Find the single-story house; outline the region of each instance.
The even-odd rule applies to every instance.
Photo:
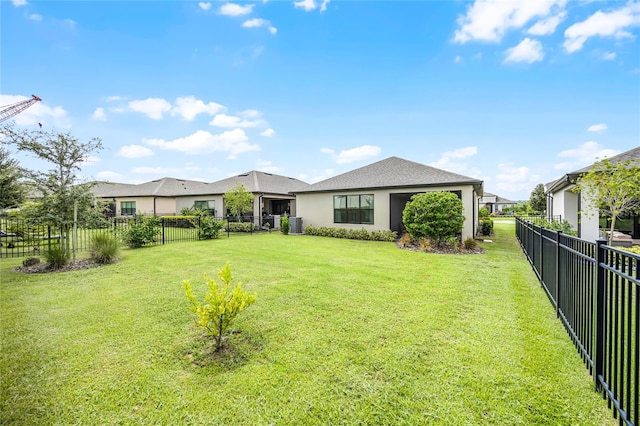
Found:
[[[292,191],[309,186],[305,182],[292,178],[253,170],[252,171],[211,183],[167,177],[140,184],[129,184],[102,182],[97,183],[92,190],[96,198],[106,201],[113,215],[120,216],[139,214],[150,214],[158,216],[179,214],[183,208],[210,210],[214,216],[226,216],[228,212],[224,204],[224,193],[239,184],[243,184],[246,190],[254,194],[253,212],[244,212],[258,218],[264,215],[280,215],[284,213],[296,215],[296,202]]]
[[[501,214],[507,208],[512,208],[516,206],[517,202],[506,199],[499,196],[495,194],[485,192],[479,199],[479,208],[485,208],[490,212],[488,213]]]
[[[599,223],[599,212],[597,206],[592,205],[585,200],[582,194],[573,192],[576,180],[583,174],[587,173],[594,164],[566,174],[560,178],[545,185],[545,193],[547,197],[547,210],[549,217],[560,216],[563,220],[567,220],[577,231],[580,238],[591,241],[595,241],[603,236]],[[633,160],[640,164],[640,146],[615,156],[608,158],[612,164]],[[638,215],[633,215],[631,233],[633,238],[640,239],[640,228]]]
[[[404,230],[402,215],[406,204],[414,194],[423,193],[430,191],[449,191],[455,193],[462,200],[465,218],[462,233],[462,239],[475,236],[478,220],[477,201],[483,190],[483,181],[396,157],[391,157],[296,190],[297,215],[302,218],[303,227],[307,225],[356,229],[379,230],[389,229],[400,233]]]

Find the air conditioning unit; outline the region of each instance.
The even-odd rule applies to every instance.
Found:
[[[295,234],[300,234],[303,232],[302,225],[302,217],[291,217],[289,218],[290,224],[290,233]]]

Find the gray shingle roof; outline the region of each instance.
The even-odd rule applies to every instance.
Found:
[[[136,185],[130,184],[100,182],[95,185],[92,190],[95,196],[103,198],[116,197],[134,197],[138,196],[173,197],[187,195],[200,195],[223,194],[238,184],[243,184],[248,191],[255,193],[265,193],[286,195],[295,190],[309,185],[304,182],[293,178],[256,171],[252,171],[211,183],[166,177]]]
[[[471,184],[479,191],[483,181],[396,157],[390,157],[374,163],[313,184],[293,192],[299,193],[344,190],[411,187]]]
[[[595,163],[564,175],[560,178],[546,184],[545,187],[545,192],[550,193],[569,185],[577,179],[581,175],[588,172],[593,166]],[[637,161],[636,165],[640,165],[640,147],[638,147],[609,158],[607,159],[614,165],[620,162],[630,161],[634,160]]]

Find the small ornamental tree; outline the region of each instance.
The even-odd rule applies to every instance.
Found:
[[[254,195],[246,189],[243,184],[239,184],[226,192],[223,197],[225,206],[230,210],[231,214],[241,220],[241,215],[245,212],[251,209]]]
[[[529,203],[530,207],[535,213],[540,214],[544,214],[547,208],[546,203],[546,197],[543,184],[539,183],[534,189],[531,193]]]
[[[26,189],[22,179],[22,172],[16,159],[11,158],[8,150],[0,145],[0,211],[9,208],[19,207],[23,202],[25,198]]]
[[[405,227],[414,239],[418,240],[424,237],[428,237],[435,241],[438,246],[449,237],[454,236],[462,230],[464,219],[462,202],[454,193],[448,192],[428,192],[421,194],[417,194],[412,197],[410,202],[408,202],[403,212],[403,222]]]
[[[613,233],[617,219],[628,213],[640,212],[640,164],[634,160],[618,162],[614,165],[608,158],[594,164],[590,170],[578,178],[574,192],[580,192],[585,200],[592,205],[599,207],[599,211],[610,219],[610,231],[608,241],[609,246],[613,243]],[[594,214],[588,212],[585,214]]]
[[[186,280],[183,282],[186,295],[189,300],[192,304],[191,310],[197,315],[198,319],[195,324],[204,328],[214,337],[217,351],[221,349],[223,345],[223,335],[232,324],[237,315],[246,308],[255,302],[256,294],[250,294],[246,291],[242,290],[242,284],[238,283],[231,291],[232,274],[228,261],[223,268],[217,274],[222,283],[220,287],[214,279],[204,275],[207,280],[208,290],[205,296],[205,303],[201,305],[193,294],[190,281]]]

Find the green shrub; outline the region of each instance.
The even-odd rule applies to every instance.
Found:
[[[205,304],[200,304],[193,294],[190,281],[186,280],[183,283],[187,297],[192,304],[191,310],[197,315],[198,319],[195,324],[206,329],[215,339],[216,351],[221,350],[223,343],[223,335],[232,324],[236,316],[247,307],[254,303],[256,296],[255,294],[250,294],[242,289],[242,284],[238,283],[233,290],[229,290],[233,279],[228,261],[223,268],[218,272],[218,276],[222,283],[220,287],[214,279],[204,275],[207,280],[208,291],[205,296]]]
[[[23,260],[22,264],[24,267],[28,267],[40,264],[40,259],[36,257],[27,257],[27,258]]]
[[[183,216],[192,216],[192,210],[188,207],[182,207],[180,211],[180,215]]]
[[[485,207],[483,207],[479,209],[479,217],[482,218],[489,217],[489,212],[487,208]]]
[[[225,231],[234,232],[251,232],[255,228],[252,222],[227,222],[227,226],[224,226],[224,222],[223,221],[223,226],[225,230]]]
[[[464,219],[462,202],[455,193],[447,192],[429,192],[425,193],[413,195],[403,211],[403,222],[406,229],[415,239],[419,239],[423,237],[429,237],[439,246],[444,242],[447,237],[454,236],[462,230]]]
[[[109,264],[115,261],[120,249],[120,242],[116,235],[112,233],[103,232],[92,236],[90,243],[90,256],[96,263],[103,264]]]
[[[216,220],[212,217],[207,215],[202,215],[197,222],[198,236],[199,239],[214,239],[219,237],[219,233],[224,226],[224,222],[222,221]]]
[[[640,255],[640,246],[635,246],[631,247],[619,247],[623,250],[636,254]]]
[[[281,232],[285,235],[289,234],[290,227],[290,223],[288,215],[285,213],[280,219],[280,228]]]
[[[327,227],[317,227],[309,225],[304,228],[305,235],[329,237],[354,239],[375,241],[392,242],[397,238],[397,234],[395,231],[387,230],[372,230],[370,232],[363,228],[358,230],[341,228]]]
[[[472,250],[476,248],[477,246],[477,242],[474,238],[468,237],[470,238],[465,239],[463,243],[464,248],[467,250]]]
[[[54,269],[59,269],[66,265],[69,259],[68,253],[64,247],[59,244],[51,244],[48,248],[44,253],[44,256],[49,268]]]
[[[131,224],[123,231],[122,238],[125,243],[131,248],[138,248],[151,243],[155,242],[160,233],[160,219],[152,216],[138,216],[133,224]]]
[[[482,234],[483,235],[488,236],[492,234],[493,230],[493,221],[489,218],[484,218],[480,223],[480,230]]]

